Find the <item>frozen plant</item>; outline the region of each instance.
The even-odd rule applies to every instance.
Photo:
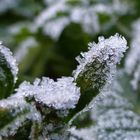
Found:
[[[73,71],[73,76],[69,77],[65,77],[59,78],[55,81],[52,79],[46,77],[40,78],[42,79],[36,78],[34,82],[32,83],[25,81],[20,84],[16,89],[15,84],[17,77],[17,73],[18,69],[15,61],[16,61],[9,49],[1,45],[0,48],[0,84],[1,88],[0,93],[1,97],[0,104],[0,138],[5,140],[8,139],[28,139],[35,140],[33,139],[42,140],[46,139],[49,140],[64,140],[73,139],[76,134],[77,130],[76,129],[74,133],[73,125],[70,132],[70,128],[76,118],[93,107],[98,107],[97,105],[109,106],[112,102],[116,106],[124,106],[127,101],[123,100],[117,95],[115,95],[108,87],[106,92],[110,92],[105,96],[111,96],[109,102],[104,101],[100,102],[96,102],[96,98],[99,100],[102,96],[106,85],[110,85],[112,83],[113,79],[116,74],[117,70],[116,66],[120,61],[123,55],[127,48],[127,43],[124,37],[120,36],[118,33],[106,39],[103,37],[99,37],[98,43],[90,43],[88,51],[83,53],[76,58],[79,64],[76,70]],[[112,124],[116,123],[113,120],[115,118],[117,123],[113,129],[116,129],[118,127],[126,128],[130,124],[134,124],[134,128],[140,130],[137,127],[136,123],[139,122],[139,117],[135,117],[135,114],[128,112],[120,113],[119,116],[115,116],[112,118]],[[101,113],[95,112],[97,119],[95,118],[97,121],[97,125],[93,130],[95,135],[100,132],[100,128],[105,127],[105,129],[111,125],[109,121],[105,122],[108,116],[112,116],[112,114],[123,110],[123,108],[116,110],[108,110],[105,115],[100,115],[104,111],[100,110]],[[125,119],[122,121],[123,125],[119,125],[120,121],[116,119],[127,116],[135,120],[130,120],[128,124]],[[87,133],[84,134],[84,130],[80,129],[79,136],[74,138],[81,138]],[[116,96],[118,100],[115,100]],[[90,91],[91,94],[87,93]],[[90,127],[90,132],[92,132]],[[111,135],[115,135],[114,133]]]

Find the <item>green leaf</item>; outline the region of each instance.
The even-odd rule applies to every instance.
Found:
[[[136,106],[139,107],[139,104],[136,105],[136,99],[135,101],[137,95],[133,92],[135,91],[130,90],[130,85],[128,86],[127,84],[129,80],[129,82],[131,81],[127,78],[127,80],[123,80],[122,82],[122,79],[126,79],[126,78],[121,75],[123,77],[120,81],[120,78],[117,82],[116,85],[120,85],[115,87],[115,83],[114,85],[114,89],[106,94],[103,95],[106,95],[102,97],[102,101],[100,101],[95,109],[93,109],[92,113],[93,119],[96,123],[94,127],[92,128],[94,129],[98,139],[101,140],[103,140],[103,137],[106,137],[107,140],[111,140],[113,139],[117,140],[119,134],[119,138],[122,139],[138,139],[140,136],[140,117],[138,113],[137,114]],[[124,73],[122,74],[125,76],[126,76]],[[124,86],[124,81],[126,86]],[[134,96],[136,97],[131,97]],[[102,134],[102,138],[101,136]]]
[[[2,45],[0,45],[0,99],[8,97],[12,92],[14,86],[17,79],[16,75],[17,76],[18,69],[16,64],[16,60],[13,58],[12,54],[9,49],[5,47]]]
[[[103,37],[99,37],[99,41],[97,44],[93,42],[94,43],[89,44],[89,51],[84,53],[81,53],[81,56],[77,57],[77,62],[78,60],[79,64],[77,68],[74,72],[73,74],[74,74],[75,81],[80,88],[81,90],[81,96],[79,102],[80,103],[84,102],[84,105],[82,105],[82,108],[86,105],[91,101],[93,97],[100,93],[100,91],[105,84],[111,82],[112,78],[115,74],[116,70],[116,66],[120,61],[122,57],[124,52],[125,52],[127,47],[126,44],[127,44],[125,39],[117,34],[116,35],[109,37],[111,38],[105,39]]]
[[[6,99],[4,99],[0,100],[0,120],[2,120],[0,123],[0,138],[5,139],[13,139],[15,140],[19,138],[22,140],[26,139],[32,132],[31,130],[32,128],[33,123],[37,123],[39,127],[40,125],[41,120],[41,116],[40,114],[36,109],[35,107],[29,104],[25,101],[23,96],[22,93],[17,93],[13,95]],[[37,132],[40,130],[36,130],[36,134],[37,136]]]
[[[109,140],[118,140],[118,136],[120,140],[125,139],[139,139],[140,135],[140,117],[135,108],[136,104],[131,100],[130,100],[132,96],[131,97],[128,95],[133,94],[133,96],[135,96],[134,92],[129,91],[128,87],[130,87],[128,85],[124,87],[123,82],[125,81],[125,86],[126,84],[126,80],[121,81],[117,80],[113,81],[113,82],[110,86],[106,88],[106,86],[102,91],[99,96],[95,98],[95,102],[93,102],[93,109],[88,111],[89,114],[90,112],[90,116],[89,120],[91,120],[90,125],[82,128],[74,129],[71,130],[72,135],[78,139],[76,140],[84,140],[87,135],[88,139]],[[82,123],[81,124],[85,121],[87,116],[83,116],[85,112],[80,114],[79,118],[76,118],[75,123],[77,127],[78,122]],[[128,91],[130,92],[128,94],[127,90]],[[127,78],[127,82],[129,81]],[[121,78],[124,79],[124,78],[125,77]],[[81,118],[83,119],[78,119]]]

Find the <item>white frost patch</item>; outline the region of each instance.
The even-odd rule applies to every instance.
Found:
[[[133,140],[131,139],[139,140],[140,134],[140,117],[136,114],[129,110],[125,110],[120,108],[116,109],[110,109],[103,114],[99,116],[98,115],[97,123],[95,127],[93,127],[94,132],[97,134],[97,139],[102,140],[110,140],[115,139],[120,140],[124,139]],[[109,130],[111,131],[108,131]]]
[[[25,121],[29,120],[34,121],[36,121],[40,123],[41,119],[41,115],[36,111],[36,109],[34,110],[29,113],[25,113],[25,115],[21,115],[19,116],[10,123],[3,127],[0,132],[0,136],[8,137],[9,136],[14,136],[18,130],[18,129],[24,125]]]
[[[7,48],[4,46],[0,44],[0,54],[1,52],[4,56],[7,62],[11,69],[11,71],[14,77],[14,81],[15,83],[17,79],[18,69],[17,65],[16,60],[13,56],[13,55],[9,48]]]
[[[69,129],[70,133],[74,136],[72,137],[76,137],[76,139],[72,138],[69,140],[77,140],[78,137],[78,139],[87,140],[97,140],[95,138],[95,134],[94,134],[92,126],[91,128],[87,128],[77,129],[74,127],[73,127]]]
[[[57,109],[67,109],[74,108],[78,101],[80,96],[80,90],[76,85],[73,81],[74,79],[70,77],[67,78],[65,77],[58,79],[57,82],[56,82],[51,79],[47,78],[43,78],[42,81],[40,79],[36,79],[32,86],[29,82],[25,82],[20,85],[19,89],[17,89],[18,94],[24,94],[25,97],[34,97],[35,101],[42,103],[47,106],[50,107]]]
[[[111,74],[110,75],[115,72],[116,66],[116,64],[120,62],[121,58],[123,57],[123,53],[126,51],[127,47],[127,43],[124,37],[122,37],[117,34],[107,39],[104,39],[104,37],[99,37],[99,42],[97,44],[94,42],[89,44],[89,51],[84,53],[81,53],[81,56],[79,56],[76,58],[79,63],[79,65],[75,71],[74,70],[74,74],[75,80],[81,72],[85,71],[87,65],[91,64],[95,61],[97,60],[101,63],[104,63],[105,61],[106,68],[109,68]]]
[[[77,129],[73,127],[69,130],[73,136],[80,139],[89,140],[93,139],[97,140],[134,140],[139,140],[140,136],[140,118],[137,114],[132,111],[133,110],[133,106],[127,99],[122,97],[119,92],[115,92],[116,87],[113,87],[117,85],[115,84],[116,85],[111,85],[110,89],[108,86],[103,89],[99,96],[93,99],[92,104],[92,110],[88,110],[86,111],[91,111],[91,120],[93,120],[93,124],[92,124],[88,127]],[[70,139],[74,140],[74,138]]]

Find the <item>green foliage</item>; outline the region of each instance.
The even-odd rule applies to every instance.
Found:
[[[14,60],[10,60],[11,56],[10,58],[11,53],[10,55],[11,52],[7,49],[4,49],[4,48],[1,44],[0,49],[0,90],[1,88],[0,93],[0,97],[1,99],[4,98],[8,97],[11,93],[13,90],[16,80],[16,77],[15,79],[17,72],[16,72],[17,70],[15,68],[15,63],[14,65],[15,61]],[[11,62],[12,64],[9,63],[9,61],[13,61]]]
[[[140,140],[140,110],[139,106],[140,92],[140,49],[139,45],[140,41],[140,27],[139,12],[140,4],[139,0],[130,1],[130,0],[63,0],[43,0],[39,1],[35,0],[2,0],[0,3],[0,39],[2,42],[0,45],[0,139],[5,140],[24,140],[28,139],[35,140],[122,140]],[[3,45],[10,46],[10,50]],[[121,36],[115,33],[123,35],[126,39]]]

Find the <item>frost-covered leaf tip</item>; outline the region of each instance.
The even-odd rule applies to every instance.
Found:
[[[24,96],[29,99],[34,99],[35,101],[36,102],[46,106],[50,108],[58,109],[62,110],[74,108],[78,101],[80,96],[80,89],[77,87],[76,86],[72,77],[67,77],[59,78],[56,83],[54,80],[47,78],[43,77],[42,80],[38,79],[37,78],[33,84],[28,83],[30,82],[25,82],[20,85],[19,89],[17,89],[18,95],[19,93],[23,94],[24,92]]]
[[[0,98],[2,98],[7,97],[10,93],[11,95],[11,92],[13,88],[15,83],[16,83],[17,77],[18,69],[15,58],[13,56],[11,51],[0,43]]]
[[[0,43],[0,54],[4,56],[5,60],[7,61],[7,65],[9,65],[9,69],[10,68],[12,73],[14,77],[14,81],[15,83],[17,79],[18,69],[17,65],[16,60],[13,56],[13,55],[9,48],[7,48]]]
[[[74,77],[78,85],[79,86],[83,88],[83,90],[86,90],[91,88],[96,88],[100,89],[105,83],[111,81],[113,75],[115,74],[116,70],[116,64],[120,62],[121,58],[123,57],[123,53],[126,51],[127,47],[127,42],[124,37],[121,36],[117,34],[114,34],[116,35],[109,37],[111,38],[106,39],[103,37],[99,37],[98,40],[99,42],[96,44],[95,42],[91,43],[89,43],[89,48],[88,52],[81,53],[81,56],[79,56],[76,58],[79,64],[77,68],[74,72]]]

